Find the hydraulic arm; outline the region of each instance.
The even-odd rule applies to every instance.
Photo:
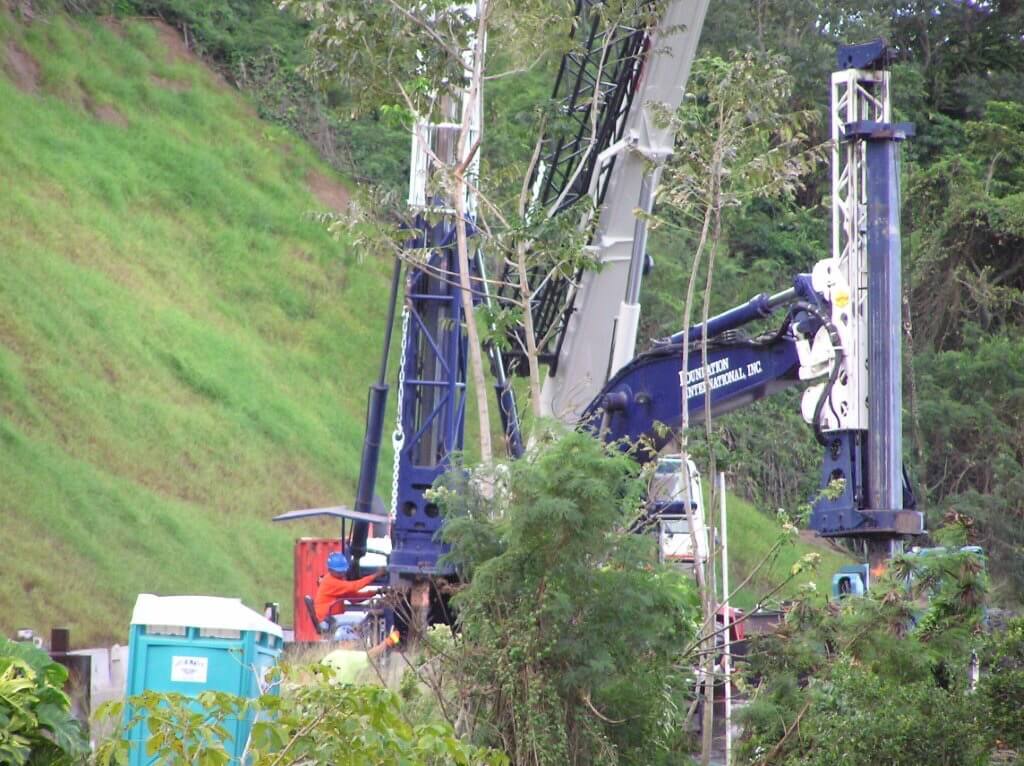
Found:
[[[652,458],[679,431],[683,401],[680,379],[683,354],[689,354],[686,397],[691,425],[703,421],[707,392],[710,388],[711,415],[718,416],[821,374],[810,358],[809,340],[822,324],[819,300],[806,274],[794,279],[794,287],[775,295],[760,294],[743,305],[708,320],[708,364],[705,372],[700,346],[704,325],[692,326],[686,339],[679,333],[655,344],[650,350],[635,357],[613,377],[583,413],[583,423],[606,440],[643,447],[634,454],[642,461]],[[749,339],[735,332],[750,322],[768,317],[784,306],[788,311],[779,330]],[[806,365],[801,366],[801,351]]]
[[[705,390],[709,387],[712,415],[729,411],[804,380],[827,378],[805,390],[802,411],[824,449],[821,487],[839,491],[819,494],[809,525],[822,536],[855,538],[874,567],[897,552],[906,536],[921,534],[925,529],[902,464],[900,227],[899,222],[898,144],[913,133],[912,125],[890,123],[888,53],[882,40],[839,49],[839,70],[832,77],[833,143],[833,257],[818,262],[810,275],[799,275],[791,289],[773,296],[761,295],[708,321],[709,347],[706,375],[697,343],[706,331],[699,325],[684,338],[679,333],[633,359],[614,376],[584,412],[586,425],[606,438],[632,445],[645,438],[655,451],[668,440],[667,430],[653,428],[656,421],[675,429],[681,421],[682,400],[679,377],[683,353],[689,354],[686,401],[693,423],[704,416]],[[778,331],[750,339],[736,339],[730,332],[787,304],[786,318]]]

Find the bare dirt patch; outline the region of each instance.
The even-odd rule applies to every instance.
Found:
[[[160,19],[149,18],[148,20],[153,26],[167,50],[167,62],[172,64],[181,61],[193,63],[204,63],[192,48],[189,41],[187,30],[180,31],[164,21]],[[216,86],[224,90],[231,90],[232,86],[218,70],[207,64],[206,68]],[[154,77],[168,83],[177,82]]]
[[[100,23],[109,30],[119,36],[123,35],[124,28],[121,20],[113,16],[106,16],[98,18]]]
[[[23,92],[35,94],[39,91],[40,77],[40,69],[38,64],[30,54],[13,41],[8,41],[5,47],[4,68],[11,78],[15,86]]]
[[[152,18],[150,22],[168,51],[168,62],[184,61],[195,62],[198,58],[183,35],[176,29],[162,20]]]
[[[166,78],[151,74],[150,77],[151,82],[161,88],[176,93],[182,93],[191,89],[191,83],[184,80],[178,80]]]
[[[120,127],[127,127],[128,121],[120,111],[112,105],[106,104],[97,104],[90,98],[87,95],[84,100],[84,105],[87,111],[102,122]]]
[[[306,180],[311,192],[325,206],[337,213],[344,213],[348,210],[351,198],[350,193],[343,185],[318,171],[312,169],[307,176]]]

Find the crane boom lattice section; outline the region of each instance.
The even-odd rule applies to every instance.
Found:
[[[652,4],[642,1],[628,19],[610,17],[606,4],[598,0],[577,0],[575,20],[571,31],[572,47],[562,58],[552,97],[556,109],[532,181],[534,214],[553,216],[564,212],[586,197],[598,207],[603,201],[615,164],[614,156],[603,163],[601,154],[623,138],[627,117],[634,99],[651,26],[655,21]],[[530,298],[537,339],[548,339],[539,350],[541,363],[555,365],[564,332],[565,323],[572,306],[571,296],[572,280],[561,276],[546,279],[539,267],[528,277],[531,285],[541,285]],[[499,298],[518,299],[518,281],[506,266]],[[525,370],[525,360],[514,351],[522,345],[514,341],[510,360],[514,369]]]

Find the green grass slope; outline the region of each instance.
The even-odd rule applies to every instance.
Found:
[[[307,186],[310,172],[327,172],[302,142],[256,118],[246,102],[195,61],[169,50],[158,29],[141,20],[118,24],[59,18],[23,28],[0,11],[0,599],[0,628],[69,626],[76,643],[124,639],[133,599],[138,592],[234,594],[255,605],[268,598],[290,603],[292,538],[333,528],[271,526],[270,516],[285,509],[351,500],[360,451],[366,388],[373,378],[383,329],[389,264],[332,240],[308,214],[322,208]]]
[[[807,533],[782,545],[770,558],[766,558],[783,532],[775,520],[757,510],[750,504],[730,494],[727,499],[728,536],[730,565],[730,587],[735,589],[751,574],[750,583],[738,593],[733,605],[749,610],[764,596],[789,577],[793,566],[806,554],[817,553],[820,557],[816,569],[802,571],[775,595],[775,600],[794,596],[801,585],[812,581],[823,598],[830,593],[832,575],[842,566],[853,561],[850,557]]]
[[[256,118],[249,104],[148,22],[54,18],[25,28],[0,12],[0,605],[0,630],[69,626],[76,644],[125,640],[130,611],[137,592],[233,594],[256,606],[270,598],[290,607],[292,538],[300,534],[332,534],[334,525],[274,526],[268,518],[289,508],[350,501],[358,469],[366,388],[374,377],[385,318],[388,262],[333,240],[308,215],[322,207],[309,191],[310,173],[327,173],[304,143]],[[733,581],[737,584],[762,557],[778,534],[772,520],[733,498],[730,528]],[[738,601],[746,607],[778,581],[809,547],[799,542],[760,571]],[[832,553],[822,565],[820,583],[843,560]]]

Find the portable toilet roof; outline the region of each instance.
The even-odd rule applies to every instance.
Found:
[[[239,598],[232,598],[205,596],[159,596],[152,594],[139,594],[131,618],[131,625],[146,625],[175,626],[214,630],[231,630],[268,633],[284,640],[281,627],[254,610],[245,606]]]

